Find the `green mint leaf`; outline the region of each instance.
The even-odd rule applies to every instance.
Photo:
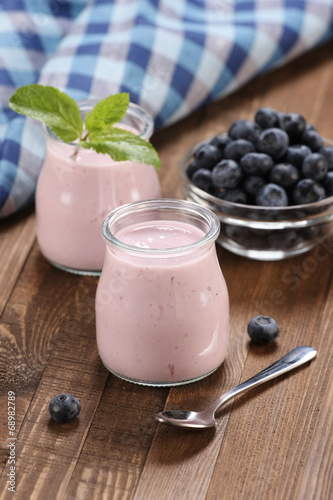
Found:
[[[37,84],[33,84],[21,87],[11,96],[9,102],[9,107],[18,113],[23,114],[42,122],[49,126],[52,131],[61,139],[66,142],[73,141],[81,136],[83,129],[83,121],[81,117],[79,108],[76,102],[66,94],[55,88],[50,86],[44,86]]]
[[[89,134],[101,131],[120,121],[126,114],[128,107],[130,98],[128,93],[119,93],[102,100],[94,107],[90,114],[87,113],[86,120],[86,128],[89,132]]]
[[[129,160],[141,163],[152,165],[159,169],[161,163],[157,152],[151,144],[138,136],[125,130],[114,127],[109,128],[104,130],[90,135],[87,141],[80,141],[79,146],[93,149],[97,152],[107,154],[115,161],[125,161]]]

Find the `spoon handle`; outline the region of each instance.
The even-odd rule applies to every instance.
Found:
[[[243,382],[221,396],[210,408],[214,413],[221,405],[236,396],[252,388],[292,370],[313,359],[317,355],[317,351],[313,347],[307,346],[301,346],[294,349],[277,361],[249,379]]]

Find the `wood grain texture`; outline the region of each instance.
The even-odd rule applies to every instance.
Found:
[[[333,389],[333,339],[331,331],[333,322],[333,239],[321,241],[315,249],[301,256],[278,262],[260,262],[236,256],[218,247],[218,257],[228,285],[230,300],[230,345],[226,362],[211,376],[197,383],[172,389],[137,386],[115,378],[102,365],[96,348],[94,301],[97,278],[76,276],[54,269],[41,255],[35,237],[35,216],[32,209],[0,223],[0,500],[13,498],[7,487],[8,461],[7,390],[16,391],[16,500],[105,500],[214,500],[254,499],[277,500],[329,500],[333,487]],[[164,197],[181,198],[178,168],[183,154],[197,142],[223,131],[237,118],[252,118],[256,109],[262,105],[285,111],[300,111],[324,136],[333,138],[333,58],[333,41],[283,67],[248,84],[237,93],[197,111],[183,121],[155,134],[152,141],[161,154],[162,168],[159,173]],[[155,414],[165,408],[202,409],[222,393],[259,371],[296,346],[304,344],[312,345],[318,349],[317,359],[307,365],[238,397],[219,410],[217,428],[203,431],[186,431],[155,423]],[[280,325],[280,336],[274,344],[264,347],[256,347],[250,344],[246,331],[248,321],[257,314],[266,314],[274,317]],[[74,393],[80,400],[83,407],[79,418],[67,424],[57,425],[49,418],[48,405],[53,396],[64,392]]]
[[[27,210],[22,213],[11,217],[7,220],[0,221],[0,267],[1,271],[0,276],[0,318],[7,301],[31,249],[32,244],[36,237],[35,222],[35,218],[34,214],[31,210]]]

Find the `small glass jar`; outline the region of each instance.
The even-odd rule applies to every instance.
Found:
[[[73,143],[67,144],[60,140],[49,128],[44,127],[47,143],[47,150],[44,164],[39,177],[36,190],[36,206],[37,236],[40,248],[44,256],[54,265],[64,270],[79,274],[98,275],[102,268],[105,250],[105,245],[100,236],[100,225],[107,213],[123,204],[160,197],[160,185],[156,170],[152,165],[140,164],[132,161],[114,162],[109,155],[97,153],[92,150],[79,148]],[[119,125],[148,141],[153,132],[153,121],[151,115],[138,105],[130,103],[127,113]],[[79,106],[84,120],[86,112],[90,112],[98,101],[80,101]]]
[[[123,379],[145,385],[172,386],[196,381],[214,372],[226,357],[229,337],[229,304],[227,287],[217,259],[215,241],[219,234],[220,225],[218,219],[212,211],[193,203],[180,200],[160,199],[126,205],[111,212],[102,222],[102,234],[106,242],[105,259],[96,294],[96,325],[98,350],[103,363],[109,371]]]

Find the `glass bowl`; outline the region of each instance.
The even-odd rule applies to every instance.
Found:
[[[217,242],[223,247],[236,254],[253,259],[267,261],[280,260],[301,254],[308,251],[320,243],[324,243],[333,230],[333,195],[318,202],[304,205],[295,205],[287,207],[266,207],[240,204],[222,200],[201,190],[191,182],[187,175],[186,170],[197,148],[210,140],[208,139],[197,144],[186,153],[182,160],[180,167],[181,190],[184,198],[209,208],[218,216],[221,224],[221,231]],[[326,142],[332,144],[331,140]]]

